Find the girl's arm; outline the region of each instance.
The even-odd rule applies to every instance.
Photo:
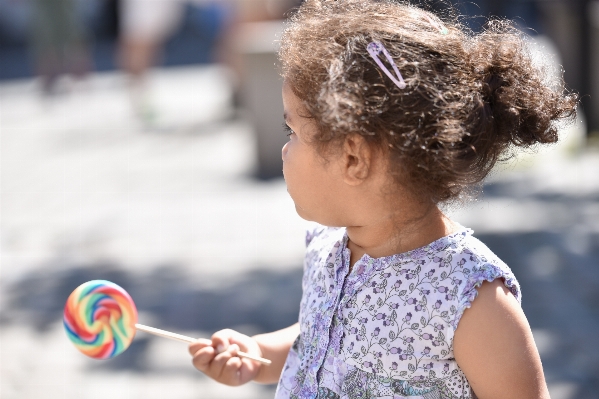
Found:
[[[270,333],[258,335],[253,337],[260,347],[262,351],[262,357],[271,360],[273,364],[266,366],[262,365],[258,374],[253,380],[257,382],[267,384],[277,383],[282,371],[288,354],[293,343],[300,332],[299,324],[297,323],[289,327]]]
[[[520,306],[514,296],[504,285],[500,278],[490,283],[484,282],[479,289],[477,298],[472,302],[472,306],[464,312],[454,336],[454,352],[457,363],[464,372],[473,390],[480,399],[518,398],[523,399],[549,399],[549,395],[544,377],[541,361],[527,320]]]
[[[253,380],[262,383],[276,383],[280,376],[288,353],[299,332],[299,323],[275,332],[250,337],[230,329],[222,330],[214,334],[211,339],[201,339],[189,345],[189,351],[193,358],[193,363],[196,368],[215,380],[224,384],[232,386],[241,385]],[[272,364],[264,365],[246,358],[240,358],[235,355],[238,350],[271,360]]]

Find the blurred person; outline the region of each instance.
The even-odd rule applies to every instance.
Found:
[[[344,0],[307,0],[290,22],[281,40],[284,118],[289,140],[282,149],[283,169],[287,189],[301,218],[318,223],[308,230],[299,322],[283,330],[251,337],[227,328],[188,346],[196,368],[217,381],[234,386],[252,381],[278,384],[275,398],[387,398],[391,397],[549,399],[539,354],[528,322],[520,305],[521,288],[511,269],[465,228],[444,215],[439,205],[458,202],[485,179],[497,162],[512,150],[558,141],[557,122],[575,120],[578,95],[568,93],[561,82],[552,82],[544,69],[536,67],[521,33],[509,21],[491,21],[479,35],[465,32],[457,21],[444,22],[432,13],[395,1]],[[273,360],[268,367],[236,356],[238,349]]]
[[[234,74],[232,83],[233,87],[233,95],[232,102],[234,107],[241,107],[240,90],[245,80],[245,70],[239,48],[239,42],[244,34],[243,29],[245,24],[282,20],[286,18],[286,14],[301,3],[301,0],[224,0],[228,1],[231,12],[225,29],[224,29],[219,41],[215,47],[216,52],[215,57],[216,61],[228,66]],[[276,39],[273,36],[272,41]]]
[[[149,102],[145,79],[147,70],[154,65],[165,42],[178,26],[183,10],[183,2],[176,0],[119,0],[119,64],[128,73],[130,80],[130,91],[132,103],[137,114],[143,119],[151,119],[155,114]]]
[[[57,80],[61,74],[69,73],[78,78],[83,78],[90,70],[92,65],[87,44],[88,39],[84,25],[75,0],[32,0],[31,34],[31,45],[35,61],[37,72],[42,77],[42,89],[45,94],[55,93]]]
[[[242,63],[235,47],[237,28],[241,23],[271,19],[281,19],[292,2],[287,0],[139,0],[120,0],[120,28],[119,63],[130,77],[132,102],[136,113],[144,120],[151,123],[156,117],[156,111],[153,107],[149,95],[146,79],[147,70],[157,64],[166,42],[180,25],[186,4],[199,5],[208,5],[221,8],[223,17],[223,27],[216,43],[214,57],[215,61],[228,66],[234,75],[232,81],[234,107],[239,105],[239,88],[243,72]]]

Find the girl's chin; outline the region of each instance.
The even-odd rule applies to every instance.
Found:
[[[346,227],[346,225],[339,220],[335,218],[330,217],[330,214],[328,215],[319,214],[321,215],[316,215],[307,211],[296,204],[295,205],[296,213],[303,219],[310,222],[315,222],[321,225],[331,227]]]
[[[295,205],[296,213],[303,219],[309,221],[316,221],[311,218],[310,218],[308,214],[303,208],[296,204]]]
[[[307,221],[314,222],[321,224],[326,225],[323,220],[319,220],[322,219],[318,217],[312,212],[310,212],[295,203],[295,205],[296,213],[303,219]]]

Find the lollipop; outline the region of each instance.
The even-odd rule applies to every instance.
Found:
[[[88,356],[99,359],[107,359],[118,355],[128,348],[134,338],[136,330],[135,325],[137,321],[137,309],[132,299],[124,289],[113,283],[103,280],[94,280],[81,285],[73,291],[67,300],[64,310],[64,324],[67,334],[78,350]]]
[[[87,356],[98,359],[108,359],[118,355],[127,349],[131,343],[137,330],[159,336],[189,343],[193,343],[197,339],[143,325],[137,323],[138,316],[136,307],[130,295],[121,287],[111,282],[104,280],[94,280],[82,284],[73,291],[67,300],[64,310],[64,324],[67,335],[77,349]],[[238,351],[238,356],[254,360],[269,365],[272,361]]]

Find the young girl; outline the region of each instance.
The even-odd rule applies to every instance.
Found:
[[[228,329],[190,345],[194,366],[216,380],[232,386],[252,381],[278,384],[276,398],[549,398],[540,359],[527,321],[520,306],[520,286],[509,268],[467,230],[444,215],[438,205],[462,199],[512,147],[557,141],[556,121],[574,117],[577,98],[551,82],[533,64],[522,36],[504,22],[492,22],[483,34],[468,34],[457,24],[445,23],[429,12],[396,1],[348,0],[307,0],[292,18],[282,39],[280,54],[284,76],[283,99],[289,141],[282,150],[284,177],[299,216],[320,224],[308,233],[299,323],[277,332],[250,337]],[[238,349],[271,359],[273,365],[265,366],[235,356]]]

